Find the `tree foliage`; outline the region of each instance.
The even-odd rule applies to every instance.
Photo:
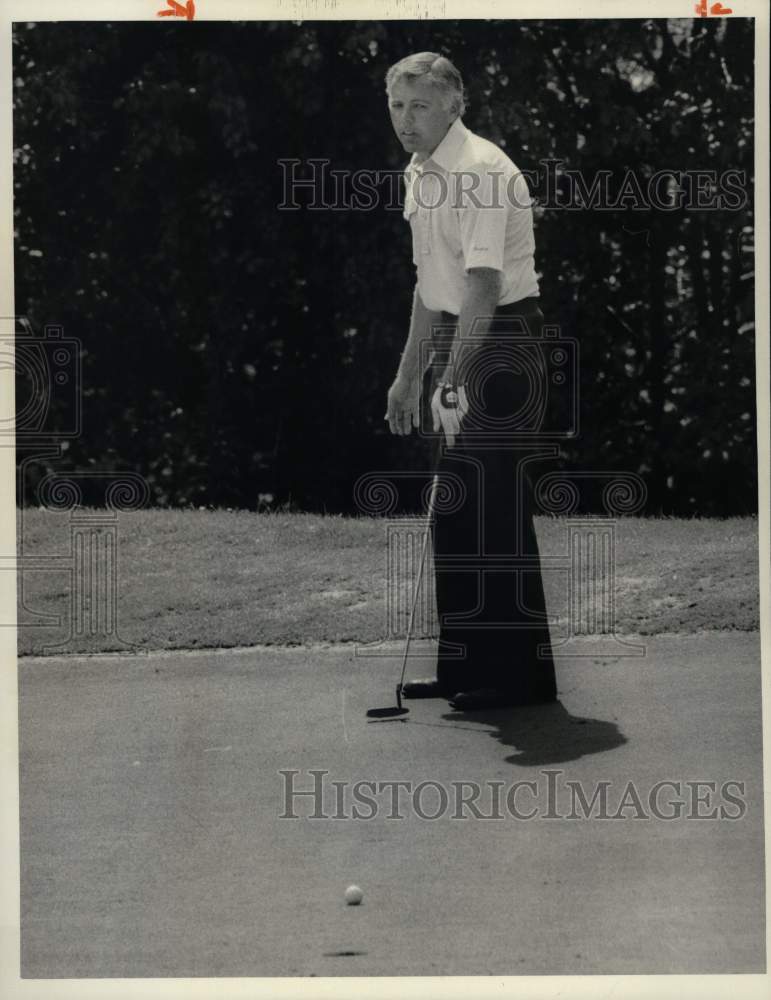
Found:
[[[264,506],[289,501],[306,509],[351,511],[356,477],[369,470],[426,466],[422,444],[388,435],[383,420],[385,397],[406,335],[413,279],[408,226],[386,196],[369,211],[283,211],[285,161],[329,160],[330,170],[398,172],[405,162],[386,118],[383,78],[388,65],[409,52],[430,49],[449,54],[462,70],[469,92],[468,126],[500,144],[535,180],[537,260],[546,317],[580,342],[581,435],[560,446],[564,469],[634,471],[647,480],[649,512],[729,514],[756,510],[752,216],[753,122],[753,27],[751,19],[704,20],[175,23],[42,23],[17,25],[14,36],[15,243],[16,307],[37,331],[54,322],[82,343],[85,430],[64,455],[70,468],[134,469],[148,478],[156,505]],[[613,210],[559,207],[576,173],[588,187],[603,170],[616,191],[630,172],[643,184],[661,170],[735,172],[745,196],[722,208],[647,208],[630,197]],[[548,159],[556,161],[556,194],[544,190]]]

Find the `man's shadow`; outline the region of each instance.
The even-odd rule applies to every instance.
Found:
[[[470,712],[454,712],[441,716],[449,722],[478,723],[493,727],[496,731],[489,734],[503,745],[515,748],[517,752],[505,758],[506,762],[521,766],[535,766],[563,763],[585,756],[612,750],[626,743],[627,739],[613,722],[570,715],[560,701],[530,706],[518,706]]]

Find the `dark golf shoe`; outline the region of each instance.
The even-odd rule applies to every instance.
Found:
[[[450,700],[450,706],[454,709],[461,711],[470,711],[502,707],[514,704],[513,698],[507,698],[504,692],[491,688],[485,688],[476,690],[457,692]]]
[[[521,706],[550,703],[556,700],[556,695],[552,696],[551,694],[523,696],[492,688],[485,688],[459,692],[450,698],[449,702],[452,708],[461,711],[471,711],[516,706]]]
[[[405,699],[448,698],[452,695],[435,679],[423,678],[405,682],[402,689],[402,694]]]

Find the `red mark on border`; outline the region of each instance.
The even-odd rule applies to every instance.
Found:
[[[733,13],[732,9],[724,7],[719,1],[712,4],[708,12],[707,4],[707,0],[700,0],[700,3],[695,6],[695,12],[702,17],[707,17],[708,15],[716,16],[729,15]]]
[[[194,19],[195,15],[195,7],[194,0],[187,0],[184,5],[174,0],[167,0],[170,8],[156,12],[158,17],[176,17],[185,18],[190,21]]]

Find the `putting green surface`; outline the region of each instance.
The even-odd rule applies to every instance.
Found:
[[[366,708],[390,703],[400,663],[398,646],[378,657],[335,648],[60,659],[28,657],[20,662],[22,893],[22,973],[28,977],[301,976],[761,972],[764,968],[764,894],[759,640],[755,632],[645,637],[646,656],[596,655],[586,646],[558,659],[559,704],[461,715],[441,701],[412,702],[405,720],[369,722]],[[373,817],[353,819],[350,783],[339,803],[332,781],[409,782],[396,801],[403,818],[391,818],[391,793],[376,794]],[[477,782],[483,790],[477,808],[490,814],[493,782],[503,788],[503,818],[453,817],[459,781]],[[607,817],[569,818],[577,782],[588,800],[605,786]],[[651,815],[651,792],[661,782],[675,782],[659,796],[660,812],[669,812],[676,797],[686,802],[684,814],[670,820]],[[323,797],[287,797],[287,772],[294,771],[295,789],[313,789],[312,770],[323,773]],[[408,677],[431,673],[432,648],[418,642]],[[346,907],[343,892],[353,882],[365,891],[362,906]],[[509,813],[504,799],[516,782],[532,782],[512,794],[519,816]],[[451,796],[442,813],[441,787]]]

